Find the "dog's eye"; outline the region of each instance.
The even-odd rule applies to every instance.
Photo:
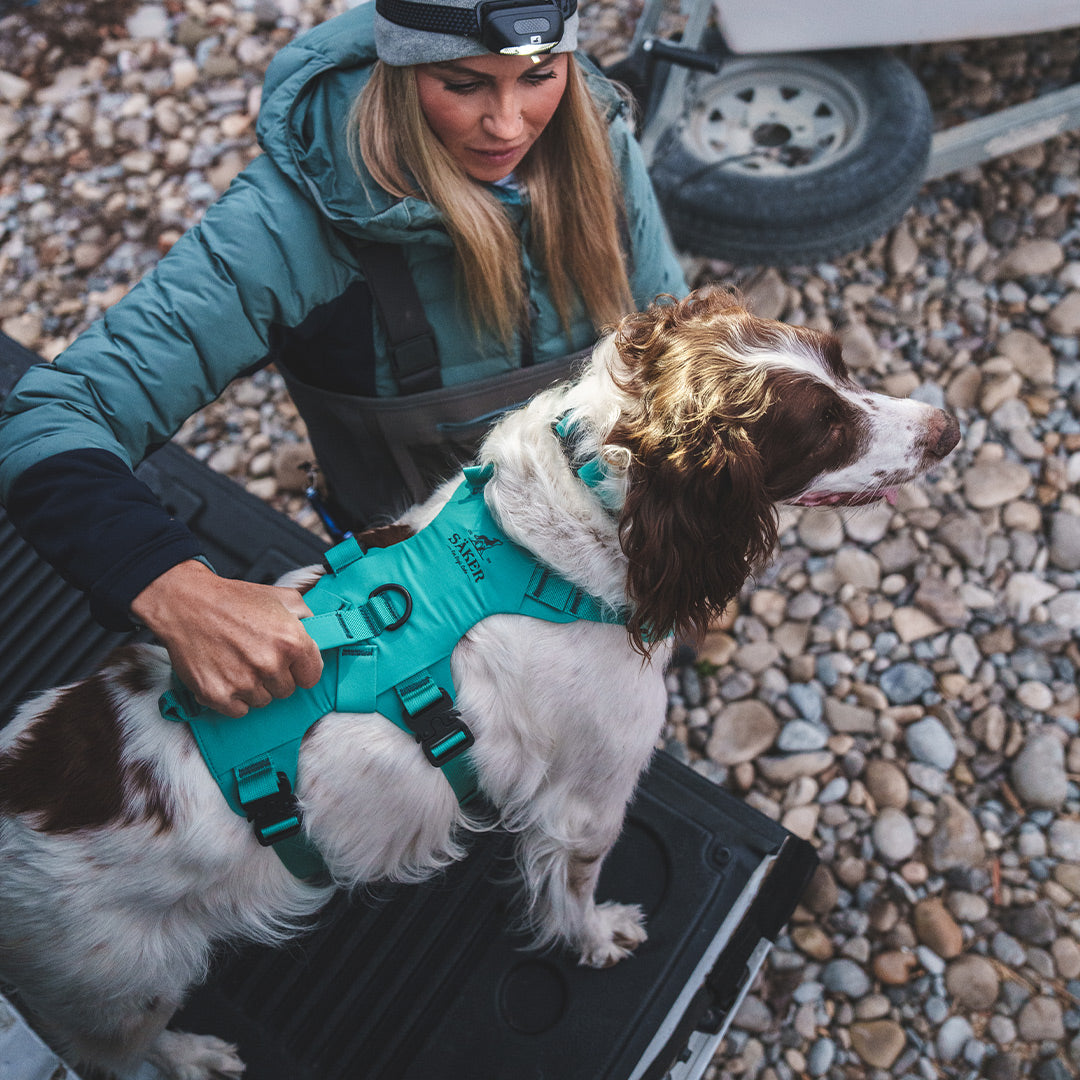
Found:
[[[824,435],[822,439],[822,446],[834,446],[842,441],[845,436],[845,425],[839,410],[831,405],[821,413],[821,424],[824,429]]]

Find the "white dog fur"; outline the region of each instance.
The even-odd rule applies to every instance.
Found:
[[[670,635],[699,632],[732,598],[775,543],[776,502],[860,502],[881,496],[939,462],[958,441],[956,421],[929,406],[867,393],[846,377],[835,341],[820,334],[756,320],[715,290],[632,316],[599,344],[580,379],[547,392],[502,420],[483,444],[481,458],[496,468],[485,492],[491,511],[507,533],[568,579],[609,603],[635,611],[630,629],[587,622],[557,625],[513,615],[490,616],[467,633],[452,654],[458,705],[476,740],[472,751],[482,790],[517,838],[527,914],[539,943],[558,943],[595,968],[613,964],[646,939],[641,910],[593,900],[602,861],[620,833],[624,811],[662,730]],[[175,1080],[239,1076],[243,1068],[233,1049],[216,1039],[164,1030],[188,989],[204,977],[214,943],[237,939],[283,941],[326,903],[331,890],[300,883],[228,808],[185,727],[161,719],[156,702],[171,678],[167,655],[155,646],[122,649],[91,679],[36,697],[0,735],[0,973],[57,1047],[76,1063],[123,1071],[146,1056]],[[304,741],[297,783],[305,824],[340,886],[421,879],[464,854],[461,839],[470,826],[447,783],[405,732],[378,715],[329,714]],[[568,411],[575,420],[575,458],[605,457],[607,478],[597,490],[579,481],[551,424]],[[428,523],[459,481],[453,480],[400,520],[415,531]],[[286,582],[311,584],[311,569]],[[646,630],[665,638],[650,648]]]

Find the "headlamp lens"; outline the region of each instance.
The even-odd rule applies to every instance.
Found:
[[[479,24],[481,41],[489,51],[506,55],[531,55],[549,50],[560,43],[564,29],[563,16],[554,3],[520,4],[503,0],[478,3],[476,11]]]

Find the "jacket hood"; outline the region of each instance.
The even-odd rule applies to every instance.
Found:
[[[440,225],[440,216],[428,202],[414,198],[398,199],[381,189],[362,166],[358,175],[348,154],[347,123],[353,103],[365,85],[376,57],[373,34],[374,4],[369,1],[302,34],[276,54],[267,70],[256,130],[259,144],[272,160],[301,189],[333,224],[353,233],[362,231],[367,239],[396,242],[419,237],[429,242],[440,235],[449,243]]]
[[[381,189],[362,165],[359,175],[348,155],[347,122],[352,105],[365,85],[375,61],[374,27],[375,3],[363,3],[297,37],[276,54],[267,70],[256,130],[259,144],[274,163],[301,189],[334,225],[374,241],[401,242],[412,240],[450,244],[441,223],[441,215],[425,200],[409,197],[400,200]],[[625,108],[615,91],[579,53],[591,91],[610,121]]]

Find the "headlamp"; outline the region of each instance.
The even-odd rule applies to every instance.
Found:
[[[563,15],[553,2],[520,4],[512,0],[483,0],[476,8],[480,39],[490,52],[506,55],[531,55],[548,51],[560,42],[563,32]]]
[[[560,43],[564,30],[564,20],[577,11],[577,0],[482,0],[473,8],[460,8],[408,0],[376,0],[377,13],[392,23],[415,30],[467,37],[480,41],[490,52],[506,55],[532,55],[550,50]]]

